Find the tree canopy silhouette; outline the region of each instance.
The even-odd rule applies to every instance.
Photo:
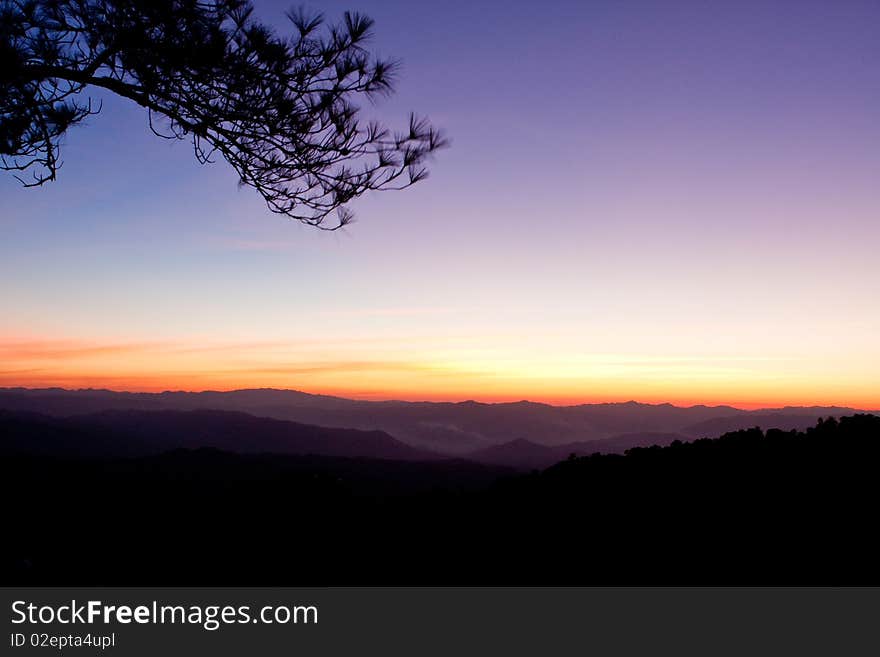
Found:
[[[425,120],[411,115],[407,129],[396,133],[374,121],[362,121],[356,101],[392,93],[397,63],[372,56],[365,48],[373,22],[365,16],[349,12],[339,24],[327,25],[320,14],[290,11],[291,36],[279,36],[253,16],[253,4],[243,0],[0,0],[0,164],[27,186],[38,186],[57,177],[60,141],[67,130],[101,108],[80,95],[88,86],[107,90],[145,107],[152,132],[169,139],[191,139],[197,161],[208,164],[219,155],[237,171],[241,184],[256,188],[272,211],[329,230],[347,224],[353,216],[346,204],[368,190],[402,189],[426,177],[427,157],[446,143],[440,132]]]

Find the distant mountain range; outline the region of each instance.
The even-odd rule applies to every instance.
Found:
[[[48,436],[53,430],[53,418],[69,418],[65,431],[88,425],[90,434],[124,435],[131,444],[142,445],[144,441],[177,447],[214,447],[249,452],[253,451],[399,459],[431,459],[437,455],[465,457],[475,461],[525,468],[545,467],[573,453],[580,455],[602,452],[619,453],[629,448],[718,435],[729,431],[754,427],[801,430],[813,425],[819,417],[850,415],[861,410],[841,407],[793,407],[748,411],[727,406],[676,407],[670,404],[613,403],[560,406],[524,401],[514,403],[361,401],[289,390],[257,389],[215,392],[131,393],[89,389],[84,390],[0,388],[0,410],[41,414],[30,420],[43,424]]]

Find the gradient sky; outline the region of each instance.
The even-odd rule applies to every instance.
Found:
[[[102,114],[68,134],[60,180],[41,189],[23,190],[8,174],[0,177],[0,384],[150,390],[273,386],[369,398],[504,400],[526,398],[562,403],[624,400],[723,403],[745,406],[817,403],[880,407],[880,2],[836,2],[417,2],[337,0],[317,4],[330,18],[354,8],[377,19],[374,50],[405,62],[397,95],[369,111],[398,126],[414,108],[448,131],[454,146],[438,156],[428,180],[405,192],[376,194],[353,204],[359,221],[342,232],[326,234],[269,214],[255,191],[238,187],[231,167],[197,165],[189,145],[153,138],[140,108],[107,96]],[[260,15],[282,27],[286,3],[257,0]]]

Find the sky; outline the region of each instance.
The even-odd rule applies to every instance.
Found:
[[[352,8],[376,19],[373,51],[404,63],[396,95],[364,111],[400,127],[414,109],[447,132],[453,145],[436,156],[429,179],[405,191],[372,194],[353,203],[357,222],[335,234],[317,231],[270,213],[254,190],[237,187],[234,171],[223,163],[200,166],[187,143],[154,138],[139,107],[103,94],[104,111],[67,135],[59,179],[39,189],[23,189],[6,173],[0,181],[0,386],[100,387],[122,390],[289,388],[368,399],[533,400],[560,403],[616,401],[728,404],[747,407],[821,403],[880,409],[880,127],[880,2],[677,2],[587,1],[419,3],[393,0],[312,3],[332,19]],[[259,15],[283,31],[287,3],[257,0]]]

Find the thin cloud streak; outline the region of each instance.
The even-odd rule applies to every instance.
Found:
[[[402,307],[398,308],[362,308],[335,310],[329,310],[319,311],[319,315],[330,318],[382,317],[416,317],[436,315],[447,315],[462,312],[458,309],[442,307]]]

